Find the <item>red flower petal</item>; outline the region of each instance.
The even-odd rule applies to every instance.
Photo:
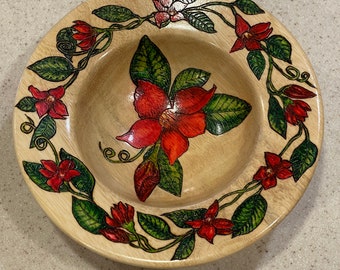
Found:
[[[139,120],[133,124],[133,125],[128,132],[120,136],[117,136],[116,139],[127,142],[128,143],[132,146],[136,148],[141,148],[154,144],[158,139],[161,133],[161,126],[158,121],[159,120],[147,119],[142,119],[144,120]]]
[[[160,29],[162,26],[162,24],[170,19],[170,15],[166,12],[157,12],[154,16],[156,23],[156,24]]]
[[[55,162],[51,160],[41,160],[42,165],[48,170],[55,173],[56,171],[57,173],[58,168]]]
[[[63,97],[65,93],[65,90],[63,86],[59,86],[59,87],[52,89],[48,91],[49,95],[50,95],[54,97],[56,98],[54,99],[59,99]]]
[[[273,30],[271,27],[270,29],[268,29],[265,31],[260,33],[254,34],[254,38],[257,40],[261,41],[264,40],[269,37]]]
[[[68,113],[66,105],[60,100],[56,100],[53,104],[52,109],[58,114],[63,117],[64,116],[68,116]]]
[[[118,243],[129,243],[129,237],[127,233],[124,230],[115,228],[106,228],[101,230],[100,231],[100,232],[104,237],[113,242]]]
[[[300,108],[303,109],[298,111],[300,112],[304,111],[306,113],[305,111],[311,111],[311,107],[305,102],[301,100],[295,100],[293,101],[296,106],[295,107],[297,111],[299,107],[300,110]]]
[[[63,181],[58,175],[56,175],[54,176],[47,181],[46,184],[50,186],[55,192],[59,192],[60,186],[62,185]]]
[[[35,106],[37,113],[39,117],[40,118],[48,112],[50,108],[48,104],[44,101],[37,101],[35,104]]]
[[[158,166],[157,166],[150,160],[146,160],[139,165],[135,171],[134,178],[135,190],[138,197],[140,201],[144,202],[150,195],[157,185],[159,184],[160,180],[160,176]]]
[[[135,91],[134,97],[135,99],[134,103],[135,109],[138,114],[140,118],[149,118],[158,119],[162,112],[169,107],[170,103],[168,98],[165,92],[159,87],[147,81],[139,80],[138,85]]]
[[[88,38],[80,42],[78,45],[82,50],[86,51],[92,48],[92,47],[95,43],[96,41],[96,37],[90,37],[92,38]]]
[[[121,224],[116,221],[108,216],[106,216],[105,219],[106,224],[112,227],[120,227]]]
[[[232,233],[232,230],[233,224],[230,220],[226,219],[224,219],[218,218],[220,219],[216,219],[213,221],[213,225],[216,229],[217,231],[217,234],[222,235],[227,235]]]
[[[230,51],[230,53],[240,50],[241,50],[245,48],[245,42],[242,40],[244,39],[238,38],[234,44]]]
[[[75,170],[68,170],[65,174],[64,179],[65,181],[69,181],[73,178],[79,176],[80,176],[81,173],[79,171]]]
[[[276,172],[276,176],[280,179],[286,179],[292,176],[293,176],[293,172],[290,170],[285,168],[281,168]]]
[[[134,216],[134,207],[128,204],[127,205],[127,214],[128,220],[132,221]]]
[[[267,189],[275,187],[277,183],[276,177],[274,176],[273,176],[262,180],[261,183],[264,189],[267,190]]]
[[[183,135],[188,138],[194,137],[204,133],[206,128],[205,115],[203,112],[199,112],[192,114],[188,115],[184,114],[179,114],[176,120],[177,120],[177,128],[182,134]]]
[[[236,20],[236,26],[235,30],[238,37],[241,37],[244,33],[249,31],[250,30],[250,26],[249,23],[244,20],[240,15],[237,15],[235,16]]]
[[[114,206],[115,207],[111,208],[111,213],[114,221],[115,220],[119,225],[120,223],[120,227],[125,221],[125,219],[124,215],[125,209],[122,211],[121,211],[119,203],[118,205],[114,205]],[[120,203],[121,205],[121,202]]]
[[[217,200],[215,200],[213,204],[210,206],[205,214],[204,218],[206,219],[207,218],[215,218],[217,216],[219,209],[219,204]]]
[[[254,180],[256,181],[260,181],[266,178],[267,176],[267,167],[263,166],[262,165],[253,177]]]
[[[269,30],[270,26],[271,23],[269,22],[267,23],[260,23],[250,27],[249,33],[251,33],[253,35],[261,34],[267,32]]]
[[[216,88],[215,84],[212,89],[208,91],[207,91],[200,87],[193,87],[186,89],[178,91],[176,95],[175,94],[174,104],[174,108],[176,112],[186,114],[192,114],[198,112],[207,104],[214,94],[216,89]]]
[[[48,179],[53,177],[56,173],[57,172],[48,171],[50,170],[45,169],[41,168],[43,169],[39,169],[39,171],[44,177],[48,178]]]
[[[303,87],[296,85],[291,85],[286,89],[284,90],[284,94],[291,98],[296,98],[301,99],[312,98],[316,96],[316,94],[310,91]]]
[[[169,160],[170,165],[173,165],[176,160],[184,153],[187,151],[189,144],[188,139],[178,132],[172,130],[168,130],[163,133],[161,137],[161,145]]]
[[[245,47],[248,48],[246,49],[250,51],[257,50],[261,50],[262,48],[260,42],[254,39],[246,39],[245,42]]]
[[[42,100],[46,99],[49,95],[47,91],[41,91],[36,88],[32,85],[28,87],[28,89],[31,93],[33,97],[37,99]]]
[[[63,160],[59,165],[59,169],[66,171],[70,169],[73,169],[74,167],[74,162],[70,160]]]
[[[265,152],[265,158],[267,166],[267,167],[272,168],[273,168],[281,163],[282,159],[281,157],[273,153],[267,152]]]
[[[76,40],[81,41],[90,39],[88,40],[91,40],[92,36],[90,33],[74,33],[72,37]]]
[[[203,238],[204,238],[209,242],[212,244],[213,244],[213,238],[214,238],[216,234],[216,230],[213,226],[204,224],[198,231],[198,235]]]
[[[73,29],[74,29],[79,32],[84,33],[89,33],[91,32],[93,28],[87,23],[83,21],[79,20],[75,20],[77,21],[74,21],[75,25],[73,25]]]
[[[203,224],[203,220],[195,220],[193,221],[187,221],[186,224],[187,224],[193,228],[196,229],[202,228],[201,227]]]

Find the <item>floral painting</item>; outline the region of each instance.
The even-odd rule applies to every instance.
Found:
[[[201,238],[209,245],[213,244],[216,237],[239,237],[253,232],[262,222],[270,206],[263,195],[273,191],[280,181],[298,181],[314,164],[318,155],[318,149],[311,139],[307,120],[312,111],[309,101],[317,96],[316,90],[308,72],[301,72],[292,61],[293,48],[287,38],[277,33],[271,23],[266,21],[252,25],[246,20],[251,16],[259,16],[264,12],[253,0],[219,1],[207,1],[198,5],[195,0],[153,0],[153,8],[147,16],[141,16],[131,9],[113,4],[99,7],[91,13],[108,25],[104,28],[76,19],[72,25],[59,30],[56,39],[57,54],[45,57],[28,66],[28,70],[45,82],[53,84],[49,89],[36,85],[27,85],[27,95],[18,101],[16,108],[26,115],[27,120],[21,124],[20,131],[30,137],[29,149],[44,153],[44,158],[38,161],[23,160],[22,165],[29,179],[44,191],[54,193],[69,193],[72,198],[71,214],[83,230],[117,244],[122,244],[150,253],[173,250],[171,260],[185,260],[194,252],[197,238]],[[268,94],[268,125],[275,136],[284,142],[281,151],[263,149],[262,165],[257,168],[243,186],[236,190],[230,190],[218,198],[212,198],[211,203],[204,208],[180,209],[158,215],[137,211],[134,206],[121,201],[113,203],[108,213],[95,201],[94,192],[97,179],[83,162],[62,145],[55,144],[54,139],[59,136],[57,125],[69,117],[68,103],[64,98],[66,91],[77,91],[73,84],[96,56],[103,54],[114,40],[114,32],[132,31],[148,23],[156,29],[166,28],[169,24],[182,23],[208,35],[214,35],[217,31],[213,22],[217,19],[234,34],[231,47],[225,50],[225,54],[235,55],[245,50],[247,66],[258,81],[263,82],[263,91]],[[227,132],[240,126],[251,112],[252,106],[248,101],[219,91],[220,86],[211,82],[213,86],[208,89],[205,85],[210,79],[210,72],[199,67],[191,67],[191,63],[171,80],[171,67],[174,60],[163,54],[161,44],[157,44],[145,33],[140,39],[130,63],[129,75],[134,85],[133,100],[130,105],[131,111],[136,113],[136,120],[126,127],[125,134],[112,134],[124,149],[120,151],[98,144],[104,161],[114,164],[136,162],[133,183],[137,197],[142,202],[146,201],[158,187],[173,195],[175,199],[180,196],[184,179],[181,157],[190,153],[190,141],[195,137],[209,133],[219,138],[222,144]],[[224,217],[224,208],[232,209],[232,215]],[[285,79],[278,83],[272,78],[274,74]],[[129,148],[139,150],[135,156],[130,156]],[[181,229],[182,233],[174,233],[173,227]],[[220,10],[230,10],[229,16]]]

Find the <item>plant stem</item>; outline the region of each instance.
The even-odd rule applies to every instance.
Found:
[[[284,153],[285,153],[295,140],[296,140],[301,137],[302,133],[302,130],[305,129],[303,124],[301,122],[299,125],[299,129],[297,134],[289,140],[285,147],[283,149],[280,153],[280,154],[278,155],[282,157]],[[308,133],[308,130],[307,131]],[[307,134],[306,135],[307,137]]]
[[[93,198],[89,196],[86,194],[81,193],[74,190],[73,189],[70,184],[69,182],[64,181],[64,184],[69,192],[74,195],[78,197],[80,197],[92,202],[93,202]]]
[[[224,195],[219,199],[218,198],[219,203],[221,202],[228,197],[232,196],[237,194],[237,196],[231,201],[220,206],[219,209],[220,210],[221,210],[233,204],[246,193],[250,191],[255,190],[261,183],[257,181],[252,181],[245,185],[243,189],[238,190],[228,193]]]

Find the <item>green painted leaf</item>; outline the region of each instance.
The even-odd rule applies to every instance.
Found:
[[[299,180],[303,174],[311,167],[312,167],[316,160],[318,155],[318,149],[316,145],[309,140],[307,139],[294,150],[290,159],[291,164],[292,162],[293,177],[296,183]]]
[[[160,172],[160,183],[157,185],[164,190],[174,195],[179,197],[181,196],[183,180],[183,170],[181,165],[179,161],[177,159],[173,165],[170,165],[169,160],[164,151],[160,149],[158,155],[158,164]]]
[[[204,13],[202,12],[182,12],[189,23],[191,25],[198,30],[201,31],[208,33],[216,33],[216,30],[215,30],[213,21]]]
[[[170,226],[163,219],[153,215],[145,214],[138,212],[137,211],[138,221],[140,225],[146,233],[147,233],[153,237],[160,240],[167,240],[174,239],[176,236],[171,233],[170,228]]]
[[[191,255],[194,250],[195,246],[195,234],[193,231],[192,233],[185,237],[180,243],[176,250],[174,255],[171,260],[183,260],[187,258]]]
[[[209,80],[210,74],[210,73],[203,70],[198,69],[194,68],[188,68],[179,73],[176,77],[172,86],[170,96],[174,96],[175,93],[180,90],[185,89],[192,87],[201,87]]]
[[[90,201],[84,200],[79,199],[73,196],[72,199],[72,212],[74,217],[80,226],[87,231],[94,234],[99,234],[101,229],[105,228],[106,224],[105,221],[105,217],[108,214],[104,210],[94,203]]]
[[[187,221],[191,221],[203,219],[204,216],[207,210],[208,209],[200,208],[201,209],[187,210],[179,210],[167,213],[165,213],[162,215],[168,218],[177,226],[181,228],[191,228],[190,226],[186,224]]]
[[[72,64],[67,58],[56,56],[50,56],[52,57],[47,57],[32,64],[32,65],[28,66],[28,69],[32,70],[34,72],[43,79],[48,81],[55,82],[59,82],[64,80],[74,73],[74,68]]]
[[[30,144],[30,148],[33,148],[37,146],[45,145],[45,146],[38,149],[42,150],[47,147],[46,139],[51,139],[56,133],[56,123],[54,119],[48,115],[43,118],[42,118],[40,122],[34,131],[33,135],[32,136]]]
[[[66,27],[68,28],[64,28],[59,31],[56,38],[57,44],[57,49],[62,53],[69,59],[71,59],[77,48],[77,42],[73,37],[74,32],[73,31],[72,27]]]
[[[141,40],[139,44],[138,48],[132,59],[130,67],[130,75],[133,82],[137,85],[138,80],[145,80],[150,82],[160,87],[167,93],[169,89],[170,85],[171,77],[171,70],[168,61],[164,55],[156,45],[145,35]]]
[[[248,15],[254,15],[264,13],[264,9],[263,11],[256,3],[251,0],[237,0],[235,3],[236,6],[244,13]]]
[[[103,6],[99,8],[94,10],[92,13],[98,17],[106,21],[114,23],[118,23],[125,22],[129,20],[137,17],[137,15],[133,13],[130,9],[127,8],[122,6],[112,5],[106,5],[108,6]]]
[[[286,138],[287,126],[287,122],[285,118],[284,111],[284,110],[281,106],[276,98],[272,96],[270,96],[269,103],[268,116],[268,120],[271,128],[280,135],[284,138]]]
[[[61,149],[60,152],[60,158],[63,160],[71,160],[73,161],[75,165],[75,169],[81,173],[79,176],[72,178],[71,182],[78,190],[89,195],[92,199],[92,194],[94,189],[95,183],[95,179],[90,170],[86,167],[84,163],[77,158],[68,153],[63,149]]]
[[[266,40],[266,41],[268,53],[274,57],[289,63],[291,63],[291,59],[292,49],[290,42],[284,37],[279,35],[274,35],[270,37]]]
[[[251,105],[245,101],[236,97],[224,94],[215,94],[211,99],[207,105],[203,109],[206,114],[207,130],[211,133],[215,135],[220,135],[236,127],[241,124],[251,111]]]
[[[21,99],[16,105],[17,108],[25,112],[34,112],[36,111],[35,104],[38,101],[33,97],[25,97]]]
[[[265,69],[266,63],[265,59],[263,55],[260,50],[256,50],[254,51],[250,51],[247,57],[247,60],[250,68],[258,80],[260,80],[263,74]]]
[[[232,221],[234,225],[233,230],[232,237],[234,237],[247,234],[251,232],[259,226],[264,218],[267,210],[267,203],[265,199],[260,195],[253,195],[245,200],[242,204],[238,206],[234,213],[232,217]]]

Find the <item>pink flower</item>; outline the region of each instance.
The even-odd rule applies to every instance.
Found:
[[[170,20],[171,22],[175,22],[184,19],[184,15],[181,11],[185,9],[188,5],[180,1],[168,0],[153,0],[153,2],[155,6],[158,11],[155,15],[155,20],[158,27],[161,28],[163,23],[164,23]]]
[[[50,115],[52,118],[59,119],[63,119],[68,116],[68,112],[66,107],[64,103],[60,99],[65,95],[65,90],[63,86],[60,86],[56,88],[45,91],[41,91],[31,85],[28,89],[31,93],[34,98],[37,99],[35,106],[37,113],[40,118],[46,114]]]
[[[287,160],[282,160],[282,159],[279,155],[273,154],[275,153],[266,152],[265,155],[266,166],[261,166],[253,178],[256,181],[260,181],[264,189],[268,189],[276,186],[277,184],[277,178],[282,179],[286,179],[292,176],[293,174],[290,168],[293,165]]]
[[[43,166],[44,167],[38,171],[49,180],[46,182],[55,192],[59,192],[60,187],[63,183],[64,181],[69,182],[73,178],[80,175],[80,172],[74,169],[75,165],[73,161],[71,160],[63,160],[58,166],[54,161],[50,160],[41,160],[41,162]]]
[[[252,26],[239,15],[237,13],[236,17],[236,21],[235,30],[238,38],[234,44],[230,52],[234,52],[245,48],[250,51],[257,50],[262,50],[260,41],[262,41],[269,37],[273,30],[270,26],[270,23],[260,23]]]
[[[161,146],[168,158],[171,165],[188,149],[189,145],[188,139],[204,133],[206,126],[206,116],[202,109],[207,104],[214,94],[216,87],[214,86],[211,90],[207,91],[200,87],[193,87],[179,91],[174,95],[174,100],[170,100],[164,91],[157,86],[147,81],[139,80],[138,85],[134,95],[134,103],[135,109],[141,119],[135,122],[127,133],[115,138],[124,141],[136,148],[143,148],[152,145],[160,140]]]
[[[82,50],[86,51],[90,49],[96,43],[96,39],[98,35],[98,32],[92,26],[87,23],[83,21],[78,20],[74,22],[76,24],[71,27],[75,30],[75,34],[73,34],[73,38],[79,42],[78,45]]]
[[[185,222],[193,228],[198,230],[198,235],[203,238],[204,238],[209,242],[213,244],[213,238],[217,235],[228,235],[232,233],[233,224],[231,220],[220,218],[216,218],[218,214],[219,208],[219,204],[217,199],[208,209],[203,218],[198,220],[190,221]]]

